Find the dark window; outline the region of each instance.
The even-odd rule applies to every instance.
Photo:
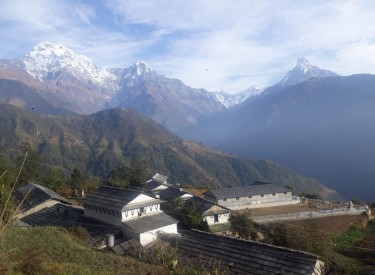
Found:
[[[263,193],[261,196],[262,197],[264,197]]]
[[[249,196],[249,198],[252,198],[252,196]]]
[[[227,201],[227,199],[223,199],[223,201]]]
[[[215,214],[214,217],[214,223],[220,222],[219,221],[218,214]]]
[[[236,197],[236,200],[239,200],[239,197]]]
[[[284,192],[284,194],[287,194],[287,192]]]
[[[275,193],[273,193],[272,196],[275,196]]]

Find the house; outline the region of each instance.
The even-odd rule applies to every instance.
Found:
[[[323,270],[324,264],[317,255],[305,252],[272,245],[225,236],[196,230],[186,230],[178,236],[163,236],[162,241],[168,241],[175,247],[180,258],[178,262],[191,266],[198,265],[205,268],[209,271],[217,269],[225,274],[315,274],[313,275],[323,274]]]
[[[167,183],[167,178],[163,176],[163,181],[155,180],[155,175],[153,178],[146,182],[145,187],[150,192],[156,197],[168,201],[170,204],[177,200],[180,200],[182,204],[182,207],[193,207],[201,216],[203,220],[207,221],[208,225],[221,224],[228,223],[229,213],[230,215],[230,209],[219,205],[213,202],[200,197],[194,195],[179,188],[172,186]],[[159,176],[160,178],[160,174],[155,174]]]
[[[208,200],[230,209],[256,208],[263,207],[267,207],[283,205],[296,204],[300,202],[299,197],[293,196],[291,190],[287,189],[287,188],[270,183],[256,181],[252,184],[248,186],[214,189],[206,192],[204,197]]]
[[[59,203],[67,205],[71,205],[73,202],[51,190],[41,185],[29,182],[23,186],[19,188],[15,191],[15,199],[17,204],[21,204],[19,209],[19,213],[14,218],[20,218],[40,210],[47,207],[50,207]]]
[[[92,218],[85,217],[83,208],[79,206],[69,205],[57,203],[52,205],[44,207],[38,210],[23,216],[17,222],[18,226],[28,227],[29,226],[54,226],[66,228],[70,228],[74,226],[79,226],[85,229],[90,236],[89,244],[101,248],[105,247],[106,240],[108,235],[114,236],[117,239],[122,239],[123,231],[121,227],[116,226],[105,223]]]
[[[160,205],[163,201],[154,198],[144,194],[142,192],[104,186],[102,186],[82,200],[84,207],[84,216],[88,217],[123,228],[123,239],[127,240],[133,238],[137,240],[143,245],[147,245],[156,240],[159,233],[164,233],[177,234],[177,221],[162,211]]]

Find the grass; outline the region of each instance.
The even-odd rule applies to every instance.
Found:
[[[47,273],[52,274],[169,274],[167,270],[161,266],[150,265],[136,260],[132,258],[121,256],[109,252],[93,250],[81,241],[69,233],[64,229],[52,227],[36,227],[34,228],[7,228],[3,235],[0,236],[0,274],[43,274]]]

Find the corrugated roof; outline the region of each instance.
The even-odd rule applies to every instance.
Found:
[[[318,257],[317,255],[295,250],[249,241],[214,234],[195,230],[189,230],[181,232],[181,236],[162,236],[170,240],[175,244],[179,254],[190,259],[197,258],[202,264],[206,259],[207,268],[211,268],[210,263],[214,262],[213,259],[218,260],[224,269],[225,274],[313,274]]]
[[[208,197],[209,196],[213,197],[217,199],[227,199],[231,198],[244,197],[269,194],[278,193],[290,192],[290,190],[284,187],[280,186],[270,183],[258,182],[254,182],[254,184],[247,186],[227,188],[223,188],[215,189],[209,191],[205,193]]]
[[[149,205],[161,203],[162,201],[155,199],[151,197],[149,201],[137,204],[127,205],[127,204],[143,193],[143,192],[105,186],[100,186],[98,189],[91,193],[84,199],[81,201],[86,205],[90,205],[103,208],[112,210],[117,211],[129,210]]]
[[[163,212],[159,212],[161,213],[147,215],[135,218],[131,220],[123,222],[124,226],[130,228],[136,232],[141,233],[142,233],[146,232],[172,224],[176,224],[178,221]]]
[[[85,217],[83,209],[82,209],[58,203],[53,206],[44,208],[38,211],[28,215],[20,219],[21,224],[24,224],[32,226],[57,226],[67,228],[76,225],[83,227],[87,230],[91,237],[91,243],[96,243],[104,239],[106,235],[110,233],[115,235],[121,233],[122,229],[119,227],[101,222],[97,220],[91,218]]]
[[[26,211],[42,203],[52,199],[58,201],[68,204],[72,204],[72,202],[64,197],[53,191],[41,185],[34,183],[30,182],[25,185],[17,189],[15,193],[16,198],[20,203],[27,194],[28,194],[27,198],[24,201],[21,208],[22,211]]]

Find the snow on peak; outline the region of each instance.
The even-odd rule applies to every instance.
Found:
[[[128,78],[133,78],[133,79],[140,76],[144,73],[151,73],[153,70],[151,66],[145,62],[143,61],[138,60],[136,63],[129,68],[128,72],[125,77]]]
[[[304,72],[305,73],[306,73],[313,67],[309,61],[304,57],[302,57],[297,59],[296,69],[298,69]]]
[[[326,70],[320,68],[316,66],[313,66],[306,58],[302,57],[297,59],[297,63],[294,69],[289,71],[285,77],[278,83],[282,86],[284,86],[293,85],[307,80],[314,77],[333,77],[337,76],[337,74],[333,72]]]
[[[109,79],[114,79],[114,76],[106,69],[97,67],[90,59],[85,56],[76,54],[71,50],[62,45],[49,42],[42,42],[33,47],[32,51],[24,55],[21,59],[25,66],[26,71],[37,79],[42,80],[46,79],[49,75],[60,72],[66,72],[80,79],[90,80],[97,84],[102,84]]]
[[[230,108],[243,102],[249,98],[252,97],[259,95],[268,87],[266,86],[255,84],[244,90],[238,93],[234,94],[226,92],[222,90],[216,91],[214,91],[216,97],[218,101],[222,103],[226,108]]]

